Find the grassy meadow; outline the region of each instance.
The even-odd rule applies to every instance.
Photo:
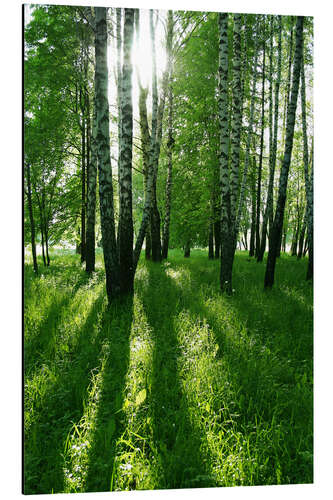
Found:
[[[80,263],[80,256],[65,251],[51,254],[51,267],[40,267],[40,275],[35,278],[30,262],[25,265],[24,292],[25,349],[24,426],[25,430],[24,487],[26,494],[69,492],[107,491],[307,483],[313,482],[313,285],[305,281],[307,261],[284,255],[277,261],[275,288],[265,293],[263,289],[265,263],[259,265],[244,252],[236,252],[234,268],[234,294],[230,297],[220,295],[219,287],[219,261],[208,261],[207,252],[196,250],[185,260],[181,252],[174,250],[163,264],[148,263],[142,257],[136,274],[134,295],[107,307],[102,256],[98,254],[96,272],[89,278]]]

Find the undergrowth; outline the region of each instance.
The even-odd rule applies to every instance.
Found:
[[[171,251],[168,260],[160,264],[140,261],[136,276],[134,296],[117,301],[108,309],[105,293],[104,273],[100,254],[96,272],[89,278],[80,263],[80,257],[69,252],[53,254],[50,268],[40,267],[40,276],[34,276],[31,265],[26,265],[24,314],[25,330],[24,357],[25,494],[223,486],[309,483],[313,482],[313,386],[312,285],[305,281],[306,263],[284,255],[277,262],[275,287],[267,293],[263,289],[265,266],[250,259],[242,252],[236,253],[232,297],[221,296],[219,289],[219,262],[208,260],[206,252],[196,250],[185,260],[179,251]]]

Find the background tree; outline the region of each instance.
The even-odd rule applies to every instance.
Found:
[[[296,43],[294,62],[293,77],[290,102],[288,106],[287,119],[286,136],[284,158],[280,176],[279,192],[274,220],[269,245],[269,251],[265,276],[265,288],[273,287],[274,279],[274,275],[277,250],[282,229],[289,169],[293,144],[294,128],[298,93],[302,58],[303,44],[303,17],[298,16],[297,20]]]
[[[162,248],[162,258],[166,259],[168,255],[169,238],[170,228],[171,195],[172,185],[172,155],[174,143],[173,132],[173,90],[172,86],[173,74],[173,31],[174,27],[173,12],[169,9],[167,20],[167,37],[166,42],[167,62],[167,66],[166,70],[168,79],[168,134],[167,147],[168,169],[166,185],[165,202],[165,214],[163,227]]]

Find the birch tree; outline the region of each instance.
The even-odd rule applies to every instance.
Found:
[[[166,69],[168,77],[168,103],[169,107],[168,112],[168,130],[167,153],[168,168],[167,175],[165,200],[166,198],[165,207],[165,215],[163,228],[162,249],[162,258],[166,259],[168,255],[170,224],[171,198],[172,182],[172,155],[174,143],[173,132],[173,91],[172,87],[173,69],[173,62],[172,60],[173,56],[172,52],[173,34],[174,23],[173,18],[173,12],[169,9],[167,20],[167,39],[166,43],[167,55],[167,69]]]
[[[306,105],[306,93],[305,70],[305,58],[303,52],[301,72],[301,97],[302,119],[303,145],[303,153],[304,173],[306,197],[306,216],[308,236],[309,254],[309,261],[306,279],[312,279],[313,275],[313,171],[309,176],[309,162],[308,143],[307,128]],[[313,150],[312,152],[312,160],[313,158]]]
[[[261,121],[260,144],[260,149],[258,171],[257,185],[256,206],[256,242],[255,247],[256,251],[255,254],[258,259],[260,249],[260,217],[261,195],[261,190],[262,172],[263,164],[264,142],[265,118],[265,67],[266,69],[265,61],[266,51],[265,28],[265,20],[263,20],[263,43],[262,76],[261,103]]]
[[[86,272],[90,273],[95,270],[95,233],[96,211],[96,196],[97,174],[97,121],[96,102],[94,105],[92,130],[91,151],[90,161],[88,163],[88,174],[87,197],[87,218],[86,241]]]
[[[122,78],[121,66],[122,58],[121,60],[122,39],[121,34],[122,12],[122,8],[116,8],[116,29],[117,51],[117,98],[118,120],[118,186],[120,183],[121,169],[120,154],[120,148],[122,128],[121,123],[121,100]]]
[[[142,218],[134,250],[134,270],[136,269],[139,259],[142,247],[148,228],[150,228],[150,233],[147,239],[152,249],[153,230],[152,225],[153,197],[156,196],[156,183],[154,183],[155,171],[156,164],[154,163],[156,147],[157,129],[158,101],[156,67],[155,38],[155,32],[153,16],[153,11],[151,8],[150,13],[150,29],[152,52],[152,108],[151,131],[150,136],[149,133],[146,105],[147,91],[140,85],[140,91],[139,106],[140,116],[141,144],[143,144],[144,158],[147,162],[145,172],[146,178],[145,201]],[[149,147],[147,142],[149,139]]]
[[[235,238],[238,183],[239,179],[239,167],[240,133],[242,122],[242,101],[241,64],[241,34],[242,16],[237,13],[234,17],[234,29],[233,40],[234,44],[233,59],[233,96],[232,137],[231,143],[232,149],[230,179],[229,179],[228,156],[228,141],[229,141],[227,112],[228,106],[227,90],[228,86],[228,16],[224,14],[219,14],[219,89],[218,95],[220,134],[220,159],[221,207],[221,261],[220,284],[222,292],[232,294],[232,270],[236,243]]]
[[[231,157],[230,180],[230,195],[231,223],[233,227],[235,224],[235,216],[237,208],[239,173],[240,142],[242,122],[242,91],[241,68],[241,38],[242,16],[241,14],[234,14],[234,21],[233,44],[233,58],[232,62],[233,66],[232,77],[232,91],[233,101],[231,125]]]
[[[273,211],[273,196],[274,178],[276,162],[277,146],[278,119],[279,97],[279,92],[281,77],[281,47],[282,23],[281,16],[278,16],[278,48],[277,77],[275,85],[274,119],[274,125],[272,126],[272,118],[273,83],[272,79],[273,39],[273,16],[271,20],[270,59],[270,73],[269,77],[270,81],[270,102],[269,117],[270,125],[269,162],[269,180],[267,192],[266,205],[264,216],[262,229],[261,246],[260,251],[257,258],[258,262],[262,261],[265,252],[268,222],[270,228],[272,227]]]
[[[312,144],[312,149],[311,154],[312,160],[311,173],[309,177],[308,201],[308,238],[307,236],[308,242],[308,250],[309,258],[306,279],[309,280],[313,279],[313,171],[314,159],[313,142]]]
[[[253,134],[254,114],[256,94],[257,72],[258,50],[258,38],[256,35],[255,39],[254,56],[253,75],[251,95],[250,108],[250,116],[249,123],[246,136],[246,145],[245,158],[242,181],[238,205],[236,222],[235,235],[235,244],[236,246],[239,230],[240,222],[242,214],[245,195],[248,167],[249,169],[251,146]],[[253,227],[253,233],[251,230],[251,234],[255,235],[255,220],[254,218]],[[252,195],[252,199],[255,203],[255,190],[254,192],[254,198]],[[256,33],[258,28],[258,21],[256,24]],[[255,214],[255,206],[252,213]],[[254,247],[254,241],[253,243],[253,249]]]
[[[133,229],[132,206],[132,152],[133,130],[132,89],[132,74],[131,51],[134,27],[134,9],[125,9],[123,47],[124,54],[123,59],[121,95],[121,128],[120,155],[120,161],[119,168],[121,173],[119,181],[119,214],[118,237],[119,261],[119,268],[121,279],[120,283],[121,293],[131,292],[133,288],[134,273],[133,272]]]
[[[144,178],[144,196],[145,202],[143,212],[142,220],[135,247],[134,252],[134,266],[136,267],[140,254],[144,239],[145,239],[145,255],[146,259],[150,259],[151,255],[151,240],[150,221],[151,199],[152,194],[151,193],[152,188],[151,183],[150,158],[149,160],[151,138],[150,135],[148,122],[146,101],[147,99],[148,89],[143,87],[139,80],[139,107],[140,131],[142,155]]]
[[[160,221],[160,217],[157,205],[156,186],[158,166],[158,157],[157,153],[158,149],[158,114],[159,110],[158,103],[156,64],[155,30],[153,15],[153,11],[151,8],[150,13],[150,29],[152,53],[152,119],[151,136],[150,159],[150,168],[152,176],[152,189],[151,210],[150,214],[151,234],[152,256],[152,261],[161,261]]]
[[[109,115],[108,88],[107,42],[106,7],[95,7],[95,48],[96,74],[95,81],[97,154],[98,162],[99,184],[100,211],[101,221],[102,242],[106,277],[106,289],[109,302],[119,293],[119,274],[114,215],[113,190],[109,136],[110,138]]]
[[[220,135],[220,151],[219,156],[220,174],[221,196],[221,255],[220,284],[222,292],[232,293],[232,268],[234,255],[233,236],[233,229],[230,218],[231,207],[228,160],[229,141],[228,122],[228,39],[228,14],[224,13],[219,13],[218,21],[219,29],[219,65],[218,72],[219,76],[218,91],[218,96]]]
[[[274,283],[274,273],[279,241],[282,230],[289,170],[293,145],[295,120],[301,68],[303,47],[303,26],[304,18],[300,16],[297,18],[296,33],[296,43],[293,70],[292,87],[290,100],[288,105],[287,118],[286,136],[284,156],[280,175],[278,196],[274,220],[272,230],[269,241],[269,249],[264,284],[265,288],[271,288]]]
[[[27,187],[27,193],[26,191],[28,202],[28,206],[30,222],[31,243],[33,262],[33,268],[35,273],[38,274],[38,268],[36,252],[35,233],[35,222],[33,212],[32,196],[31,179],[31,167],[29,163],[26,164]]]

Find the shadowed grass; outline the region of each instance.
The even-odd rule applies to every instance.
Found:
[[[145,287],[139,287],[138,293],[142,301],[154,344],[153,350],[151,383],[148,403],[149,407],[149,413],[152,423],[152,438],[159,465],[160,472],[156,488],[173,488],[214,486],[214,479],[209,477],[206,464],[208,458],[205,443],[205,434],[201,435],[195,419],[191,413],[191,403],[186,389],[188,353],[183,354],[187,344],[186,332],[183,331],[181,320],[182,307],[180,303],[180,295],[175,288],[171,278],[157,265],[148,263],[149,276]]]
[[[73,423],[80,415],[86,388],[89,382],[90,371],[94,368],[100,351],[100,333],[98,329],[100,311],[105,307],[103,284],[96,273],[89,279],[81,280],[80,270],[76,267],[76,274],[71,268],[72,278],[68,284],[63,283],[67,280],[66,273],[58,275],[57,281],[49,269],[47,275],[34,278],[35,282],[30,288],[35,286],[37,290],[38,305],[32,300],[33,294],[25,301],[26,315],[30,320],[25,322],[25,345],[26,349],[25,366],[25,487],[25,493],[46,493],[62,491],[64,486],[63,469],[63,444]],[[38,316],[38,312],[47,319],[39,323],[37,335],[34,326],[33,318]],[[33,346],[40,348],[36,353],[37,365],[34,366]],[[74,284],[80,282],[81,288],[73,286],[73,273],[77,279]],[[63,307],[57,312],[57,308],[60,303]],[[44,347],[44,352],[39,351]]]
[[[123,430],[123,414],[122,409],[124,401],[124,385],[129,362],[129,343],[133,314],[133,297],[129,296],[115,301],[107,312],[104,319],[104,326],[107,340],[103,345],[103,357],[99,377],[98,390],[95,394],[98,404],[93,424],[93,429],[90,430],[90,437],[91,445],[88,455],[88,466],[85,491],[109,491],[117,450],[116,443]]]
[[[262,292],[262,281],[256,280],[256,274],[263,271],[262,266],[252,265],[242,256],[238,254],[234,284],[235,292],[232,298],[220,296],[213,262],[208,267],[202,258],[183,263],[175,261],[171,267],[176,279],[180,270],[187,271],[186,280],[175,280],[184,291],[183,299],[193,318],[199,318],[208,325],[216,345],[216,365],[221,364],[220,372],[215,365],[215,408],[217,412],[219,406],[231,408],[235,418],[231,418],[234,433],[242,437],[242,450],[249,448],[251,461],[246,461],[247,474],[231,484],[273,484],[303,482],[312,482],[312,303],[312,290],[309,283],[302,281],[293,284],[293,276],[298,274],[304,279],[304,262],[297,268],[296,260],[291,267],[289,259],[280,260],[278,269],[280,285],[267,294]],[[223,386],[231,394],[229,404],[223,396]],[[244,468],[244,459],[240,457],[236,462]],[[293,266],[298,269],[293,274]]]
[[[88,280],[76,255],[53,255],[51,265],[42,276],[34,277],[30,265],[26,271],[25,330],[26,341],[25,434],[25,493],[71,492],[271,484],[312,483],[312,372],[313,344],[312,319],[312,286],[305,281],[306,261],[283,256],[277,261],[275,288],[268,292],[263,292],[264,264],[258,264],[241,252],[236,254],[233,285],[235,292],[231,297],[221,296],[219,289],[219,262],[208,260],[206,252],[192,251],[190,259],[184,259],[180,252],[171,250],[169,260],[160,265],[141,260],[137,271],[134,297],[124,301],[117,301],[107,310],[100,256],[97,272]]]

